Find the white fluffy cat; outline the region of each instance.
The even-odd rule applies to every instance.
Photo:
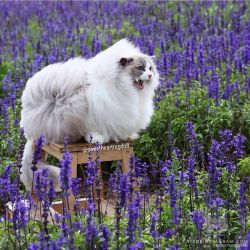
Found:
[[[38,72],[32,77],[28,81],[22,96],[21,125],[24,129],[27,140],[23,158],[21,180],[25,184],[26,189],[30,190],[32,181],[32,146],[33,140],[37,139],[41,134],[45,135],[47,142],[52,142],[63,143],[64,136],[68,136],[70,142],[80,141],[84,137],[86,141],[96,143],[96,142],[103,143],[114,141],[124,140],[128,138],[135,138],[140,130],[146,128],[153,113],[153,101],[154,91],[157,87],[159,83],[159,76],[155,65],[151,57],[142,53],[139,49],[126,39],[122,39],[109,48],[101,52],[94,57],[88,60],[81,58],[72,59],[66,62],[49,65]],[[49,168],[50,176],[55,179],[56,185],[58,187],[58,180],[59,170],[56,166],[44,165],[44,167]]]

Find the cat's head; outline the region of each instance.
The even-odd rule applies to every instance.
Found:
[[[138,56],[128,57],[122,57],[119,62],[119,63],[124,71],[131,76],[133,83],[133,84],[137,89],[141,90],[147,85],[151,84],[158,75],[155,64],[154,63],[151,57],[150,57],[146,55],[136,55]]]

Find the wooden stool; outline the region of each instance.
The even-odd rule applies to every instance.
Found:
[[[128,140],[126,141],[122,141],[118,143],[113,143],[103,144],[97,149],[96,145],[92,144],[85,143],[69,144],[66,149],[71,153],[72,157],[72,163],[71,165],[72,169],[71,178],[77,178],[77,164],[86,164],[89,159],[89,153],[91,153],[92,160],[95,160],[96,156],[96,152],[98,149],[98,155],[101,162],[113,161],[122,160],[122,169],[123,173],[129,172],[129,162],[130,158],[133,153],[133,146],[134,144],[132,140]],[[61,144],[51,143],[53,144],[44,145],[42,151],[42,161],[46,162],[47,154],[54,156],[56,159],[63,160],[64,146],[65,145]],[[103,191],[101,197],[102,207],[107,207],[107,214],[110,215],[114,214],[114,208],[109,204],[105,201]],[[69,200],[69,208],[71,213],[73,213],[74,204],[75,200],[73,194],[70,193]],[[57,212],[62,213],[62,201],[56,202],[52,206]],[[86,199],[83,198],[79,200],[83,205],[85,203]]]

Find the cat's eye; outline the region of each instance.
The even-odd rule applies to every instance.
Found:
[[[150,66],[149,68],[150,72],[152,70],[152,66]]]
[[[137,70],[143,71],[144,69],[144,68],[140,66],[141,67],[137,67]]]

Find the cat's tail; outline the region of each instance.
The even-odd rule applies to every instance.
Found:
[[[23,155],[21,173],[20,178],[23,183],[25,186],[26,190],[31,191],[32,187],[33,176],[32,165],[33,155],[33,151],[32,144],[33,144],[32,140],[28,140],[25,145],[24,153]],[[56,191],[60,191],[60,187],[59,176],[60,170],[58,167],[41,162],[40,161],[37,165],[38,170],[47,169],[48,169],[48,177],[49,179],[53,179],[54,183],[54,188],[55,186]]]

